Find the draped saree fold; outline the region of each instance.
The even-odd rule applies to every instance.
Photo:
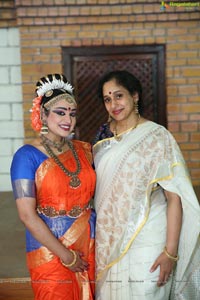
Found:
[[[148,121],[138,126],[135,130],[123,134],[121,142],[116,141],[113,137],[102,140],[96,143],[93,148],[95,166],[97,177],[97,183],[95,195],[95,206],[97,214],[96,235],[96,267],[97,273],[96,300],[140,300],[156,300],[181,299],[187,300],[188,291],[195,291],[192,299],[198,300],[197,276],[200,280],[200,266],[193,263],[200,253],[199,245],[200,209],[190,181],[185,163],[178,146],[171,134],[163,127],[152,122]],[[174,275],[165,286],[158,288],[156,284],[158,277],[159,269],[152,273],[149,271],[153,263],[162,251],[166,241],[166,232],[167,220],[166,216],[167,204],[164,194],[163,189],[176,193],[181,197],[183,212],[183,221],[178,251],[180,256]],[[193,227],[189,226],[192,221]]]
[[[75,147],[81,164],[81,173],[78,175],[81,182],[81,187],[74,189],[69,187],[69,178],[51,158],[49,158],[33,146],[27,144],[18,150],[13,160],[11,171],[12,182],[15,198],[27,197],[35,197],[37,202],[36,210],[39,216],[48,227],[57,239],[67,248],[79,251],[83,254],[85,260],[89,262],[89,267],[88,271],[74,273],[62,265],[59,258],[57,257],[35,239],[27,229],[26,232],[27,263],[31,277],[35,300],[62,300],[66,299],[75,300],[94,300],[94,235],[96,215],[90,205],[90,201],[94,194],[95,182],[95,173],[91,166],[91,157],[90,144],[78,141],[72,141]],[[72,152],[68,151],[59,155],[60,160],[66,168],[73,171],[76,167]]]

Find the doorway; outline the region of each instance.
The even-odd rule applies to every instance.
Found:
[[[166,103],[165,80],[165,45],[145,45],[143,46],[135,45],[133,46],[111,46],[89,47],[64,47],[62,52],[63,60],[63,71],[69,81],[73,84],[78,105],[77,130],[77,137],[82,141],[92,142],[97,130],[101,124],[107,121],[108,117],[103,105],[97,97],[97,89],[99,78],[107,72],[115,70],[126,70],[134,74],[141,82],[143,90],[142,102],[143,110],[143,116],[164,126],[167,127],[166,116]]]

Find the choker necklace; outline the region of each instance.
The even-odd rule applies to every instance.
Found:
[[[45,136],[44,135],[40,135],[41,139],[42,139],[42,143],[46,143],[45,144],[55,148],[59,151],[57,152],[61,152],[59,153],[63,152],[63,149],[62,149],[65,143],[66,142],[64,138],[63,137],[60,143],[58,141],[57,143],[52,141]]]
[[[43,139],[42,144],[51,158],[53,158],[55,162],[63,171],[67,176],[71,177],[69,184],[70,187],[75,189],[79,187],[81,184],[81,182],[77,175],[80,173],[81,168],[80,159],[79,161],[78,155],[73,145],[70,141],[67,140],[65,141],[69,147],[73,154],[73,156],[76,162],[76,167],[77,167],[76,171],[72,172],[67,169],[62,163],[49,146]]]
[[[122,134],[117,134],[117,130],[115,126],[115,130],[114,128],[113,132],[115,140],[119,142],[120,141],[122,140]],[[140,114],[138,114],[138,117],[135,125],[132,127],[123,132],[124,133],[129,132],[127,131],[132,131],[133,130],[138,126],[140,118]]]

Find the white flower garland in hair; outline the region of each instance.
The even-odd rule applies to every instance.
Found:
[[[37,95],[39,96],[43,96],[47,91],[57,89],[63,89],[67,91],[71,94],[72,94],[73,90],[73,88],[71,84],[67,82],[68,83],[66,83],[59,79],[53,79],[52,83],[48,78],[45,78],[49,81],[48,83],[46,82],[41,85],[43,86],[39,86],[37,90]]]

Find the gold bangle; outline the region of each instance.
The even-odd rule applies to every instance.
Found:
[[[74,250],[70,249],[68,249],[73,255],[74,256],[72,262],[70,264],[66,264],[60,259],[61,262],[63,266],[67,267],[67,268],[71,267],[75,265],[77,260],[77,254]]]
[[[166,245],[163,250],[163,251],[166,255],[167,257],[174,261],[178,261],[179,257],[178,255],[174,256],[170,255],[168,251],[167,250]]]

